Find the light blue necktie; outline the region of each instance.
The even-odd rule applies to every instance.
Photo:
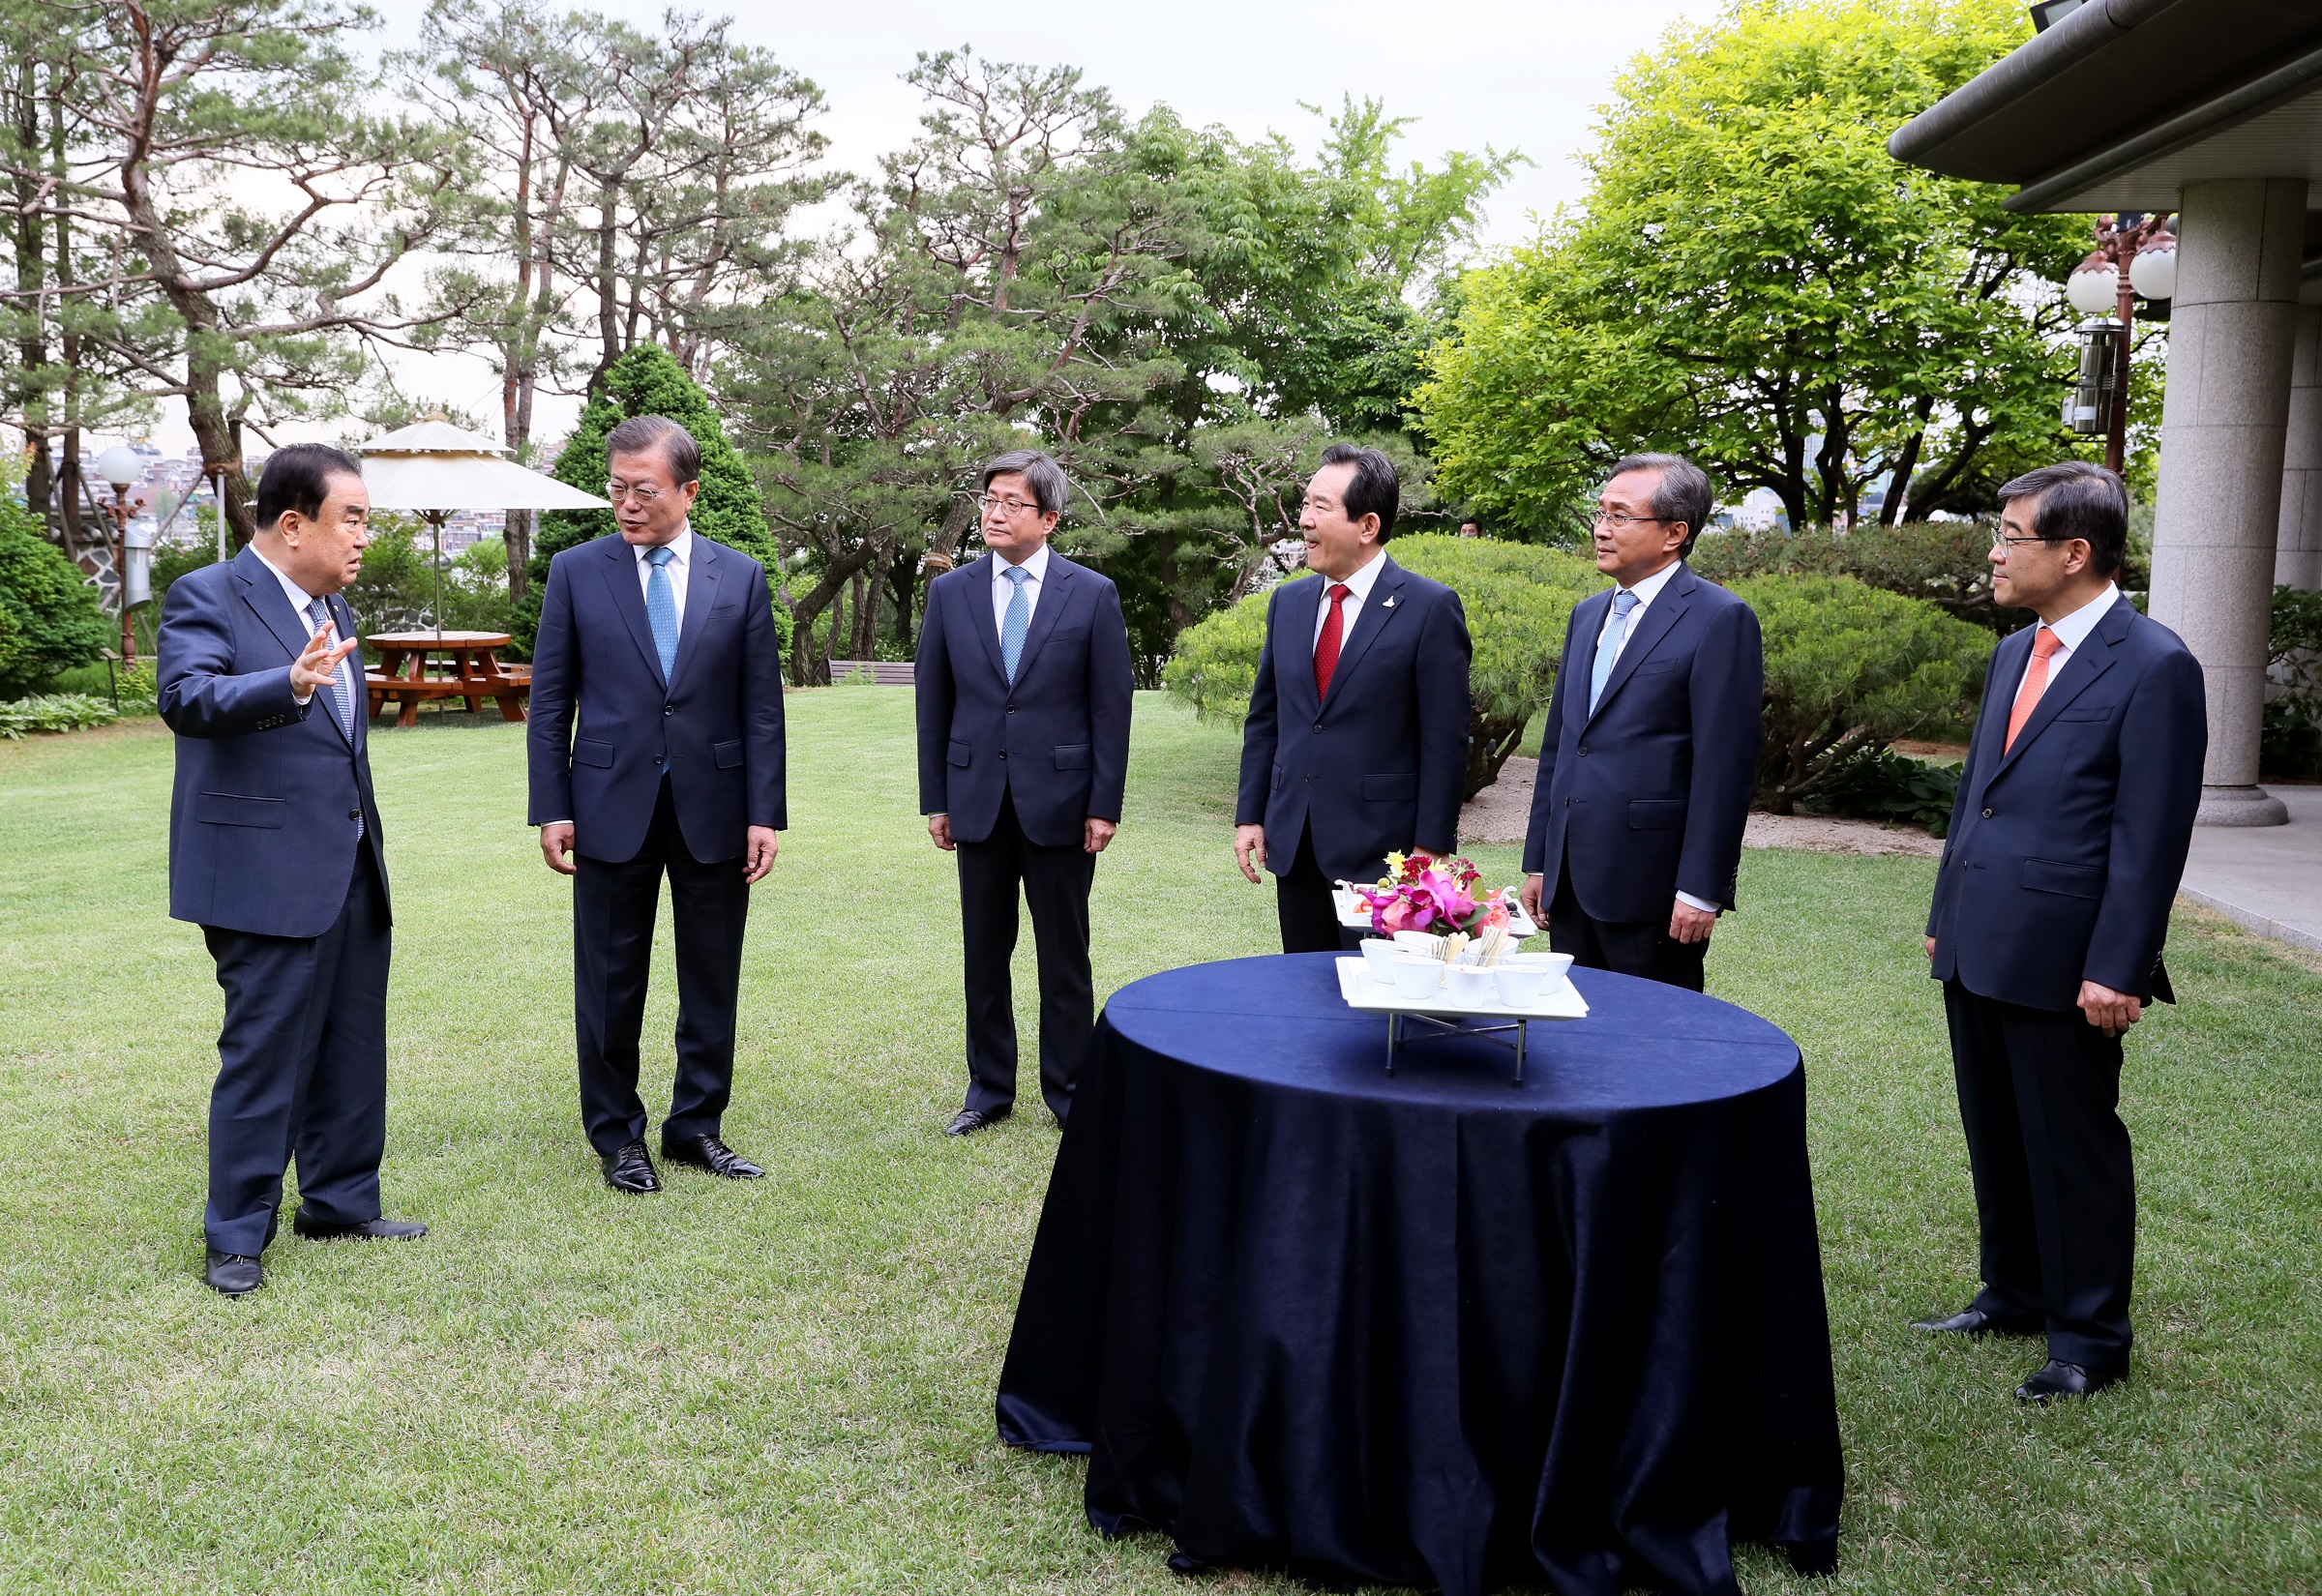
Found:
[[[646,608],[666,684],[673,668],[679,639],[679,619],[671,582],[666,567],[674,557],[674,550],[666,545],[648,550],[643,556],[650,567],[646,595]]]
[[[1029,574],[1021,567],[1002,563],[1001,574],[1015,585],[1001,627],[1001,643],[1004,668],[1009,684],[1013,685],[1028,629],[1030,607],[1026,584],[1030,580]]]
[[[1593,713],[1604,691],[1625,635],[1630,615],[1641,601],[1632,590],[1619,589],[1614,595],[1612,619],[1599,640],[1593,669],[1590,711]]]
[[[341,662],[330,684],[321,690],[328,695],[331,710],[350,747],[354,745],[353,697],[348,675],[350,663],[354,657],[350,654],[349,658]],[[312,599],[308,610],[310,621],[317,631],[333,625],[327,606],[322,599]],[[365,834],[365,826],[357,813],[358,839]]]

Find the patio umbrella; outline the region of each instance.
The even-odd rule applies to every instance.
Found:
[[[489,438],[432,418],[355,446],[365,459],[364,477],[373,508],[417,513],[434,532],[435,632],[442,633],[442,530],[451,514],[462,510],[610,509],[606,499],[573,488],[505,458],[509,451]]]

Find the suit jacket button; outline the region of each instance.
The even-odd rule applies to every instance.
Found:
[[[1563,801],[1565,807],[1570,807],[1572,800],[1569,796]]]
[[[1579,756],[1587,756],[1590,751],[1586,745],[1581,745],[1578,750]]]
[[[347,811],[347,818],[351,820],[360,820],[361,816],[361,812],[360,807]]]
[[[1324,729],[1323,722],[1318,721],[1314,725],[1313,729],[1316,734],[1322,733]]]
[[[1005,712],[1012,715],[1018,712],[1018,706],[1012,703],[1005,705]]]
[[[654,759],[654,762],[657,766],[665,764],[665,756],[657,755]]]
[[[1004,750],[1000,750],[997,754],[998,759],[1002,761],[1006,760],[1008,753]]]
[[[673,706],[665,706],[665,717],[670,716],[673,716],[674,712]]]
[[[1994,813],[1991,808],[1986,808],[1980,811],[1981,817],[1986,818],[1992,817]]]

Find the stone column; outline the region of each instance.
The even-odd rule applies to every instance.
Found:
[[[2307,187],[2303,177],[2188,182],[2181,192],[2178,284],[2172,314],[2153,558],[2151,614],[2180,634],[2204,668],[2210,724],[2200,824],[2255,826],[2286,823],[2285,806],[2257,785],[2270,610],[2281,501]]]
[[[2275,574],[2275,583],[2307,590],[2322,588],[2322,305],[2306,305],[2298,310]]]

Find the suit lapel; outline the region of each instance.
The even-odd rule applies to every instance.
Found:
[[[1319,711],[1314,666],[1314,654],[1321,615],[1326,605],[1327,581],[1318,577],[1307,581],[1312,597],[1293,583],[1278,608],[1281,626],[1292,635],[1277,638],[1277,692],[1282,693],[1284,680],[1298,697],[1299,709],[1292,719],[1311,722]]]
[[[1998,770],[2004,772],[2069,704],[2112,666],[2112,650],[2128,628],[2123,612],[2128,601],[2123,596],[2071,653],[2062,669],[2047,685],[2011,747],[2005,750]],[[2016,676],[2016,693],[2021,691],[2022,675]],[[2011,717],[2014,695],[2011,692],[2009,702]]]
[[[1382,570],[1357,613],[1352,629],[1342,640],[1341,654],[1332,671],[1329,693],[1323,698],[1323,708],[1342,695],[1342,684],[1352,675],[1368,648],[1404,604],[1398,595],[1408,575],[1387,556],[1382,555]],[[1317,610],[1318,617],[1326,612],[1327,583],[1317,580],[1322,592]]]
[[[706,628],[706,617],[715,601],[722,571],[716,546],[697,533],[694,538],[692,567],[688,576],[688,589],[679,635],[678,646],[670,678],[672,690],[675,681],[683,677],[700,645],[699,641]]]
[[[1969,768],[1978,773],[1973,783],[1979,792],[1989,785],[2005,757],[2005,727],[2008,715],[2004,706],[2011,705],[2029,655],[2032,633],[2027,630],[2003,638],[1992,660],[1990,687],[1996,689],[2004,682],[2009,685],[2004,695],[1989,692],[1971,736]]]
[[[302,617],[294,610],[276,575],[253,548],[246,546],[234,560],[234,574],[244,585],[243,598],[285,649],[293,663],[303,652],[313,634]]]
[[[964,598],[970,606],[970,627],[981,642],[995,675],[1005,685],[1007,681],[999,633],[999,623],[994,601],[997,555],[986,554],[965,569],[970,578],[962,585]]]
[[[614,607],[623,619],[653,678],[667,693],[668,678],[664,675],[637,575],[635,553],[625,540],[616,535],[608,542],[604,574]]]
[[[1643,620],[1625,639],[1600,697],[1584,722],[1584,725],[1608,705],[1644,658],[1666,636],[1688,607],[1698,578],[1681,562],[1659,595],[1647,606]],[[1588,655],[1592,676],[1595,646],[1595,634],[1590,634]],[[1604,604],[1609,606],[1613,596],[1605,595]]]
[[[1062,609],[1072,595],[1068,583],[1077,568],[1052,550],[1046,575],[1040,585],[1047,590],[1039,595],[1031,616],[1025,644],[1018,663],[1017,681],[1025,681],[1043,643],[1058,623]]]

